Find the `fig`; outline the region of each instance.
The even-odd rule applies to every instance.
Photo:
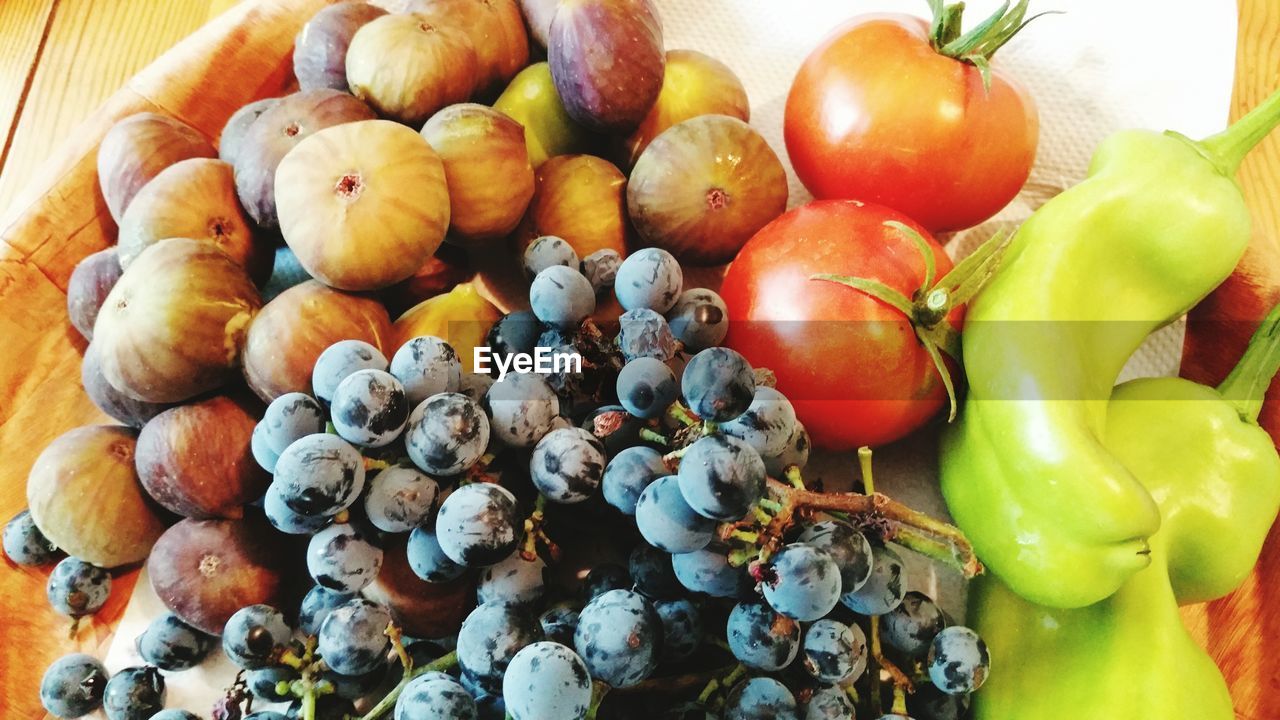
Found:
[[[588,128],[605,132],[631,132],[642,122],[657,99],[663,83],[665,60],[661,23],[656,9],[650,0],[561,0],[552,20],[548,35],[548,60],[555,87],[570,116]]]
[[[165,530],[165,522],[160,510],[151,503],[139,482],[134,466],[137,432],[129,427],[98,425],[74,429],[58,437],[41,452],[28,475],[27,498],[32,519],[49,541],[69,555],[101,567],[112,568],[139,562],[146,557],[152,546]]]
[[[468,281],[474,274],[470,259],[464,249],[456,245],[446,242],[437,251],[413,276],[388,288],[379,295],[390,314],[396,316],[425,300],[448,292],[458,284]]]
[[[138,437],[135,464],[142,486],[158,504],[179,515],[200,519],[221,517],[234,519],[244,516],[244,505],[262,496],[270,482],[270,476],[254,461],[250,448],[251,437],[262,408],[225,396],[217,396],[198,402],[180,406],[162,412],[144,426]]]
[[[724,115],[703,115],[677,124],[658,136],[640,157],[632,171],[627,188],[627,207],[636,231],[647,245],[664,248],[686,263],[712,266],[730,261],[755,232],[786,210],[788,185],[783,164],[763,137],[742,120]]]
[[[344,123],[375,118],[375,114],[367,105],[347,93],[329,89],[321,89],[295,93],[282,98],[279,103],[265,111],[249,127],[235,154],[234,168],[237,193],[244,208],[257,224],[264,227],[278,226],[275,195],[275,178],[277,167],[285,156],[304,139],[322,129]]]
[[[555,235],[567,241],[580,258],[606,248],[625,256],[631,232],[624,196],[627,180],[612,163],[591,155],[567,155],[551,158],[536,171],[535,192],[525,216],[516,232],[517,251],[521,254],[534,239],[546,235]]]
[[[386,354],[390,354],[391,322],[384,307],[375,300],[334,290],[314,280],[309,280],[287,290],[265,305],[250,327],[242,355],[243,371],[249,387],[263,400],[268,402],[289,392],[310,393],[312,371],[315,361],[326,348],[340,340],[353,339],[367,342]]]
[[[368,23],[358,30],[352,39],[346,57],[346,72],[351,91],[384,116],[417,127],[443,106],[466,101],[477,88],[479,69],[476,50],[467,31],[455,24],[412,14],[383,16]]]
[[[88,255],[77,264],[69,278],[67,288],[67,306],[69,319],[78,332],[87,340],[92,340],[94,323],[101,307],[107,296],[118,280],[122,272],[116,248],[112,247]]]
[[[394,620],[406,635],[418,637],[444,637],[457,633],[468,611],[472,607],[475,582],[474,575],[469,573],[449,582],[435,583],[422,580],[410,568],[406,554],[408,533],[385,535],[383,562],[377,578],[364,590],[364,595],[369,599],[386,605],[391,611]]]
[[[181,520],[166,531],[156,542],[147,563],[147,569],[153,590],[166,607],[184,622],[206,633],[220,635],[228,619],[243,607],[258,604],[287,608],[287,569],[302,560],[286,537],[275,531],[262,515],[255,511],[240,519]]]
[[[498,111],[483,105],[465,103],[446,107],[431,117],[422,129],[422,134],[443,161],[450,206],[450,232],[462,238],[483,239],[505,236],[515,229],[527,208],[534,191],[534,172],[529,160],[523,129],[520,124]]]
[[[316,133],[302,142],[280,164],[275,182],[282,235],[304,268],[315,278],[338,289],[359,291],[380,289],[411,277],[429,259],[443,241],[451,210],[442,160],[420,134],[400,124],[382,119],[339,125]]]
[[[321,9],[303,27],[296,37],[293,56],[294,72],[301,90],[308,90],[326,88],[343,91],[349,90],[345,66],[347,51],[352,38],[359,29],[369,22],[386,14],[386,10],[364,2],[341,2]]]
[[[521,10],[526,22],[530,36],[545,49],[548,45],[548,37],[552,20],[559,5],[560,0],[520,0]]]
[[[143,250],[161,240],[172,238],[189,238],[207,242],[220,250],[242,267],[261,286],[270,275],[273,251],[266,243],[256,242],[250,223],[238,202],[232,166],[222,160],[198,158],[178,162],[161,172],[136,195],[120,223],[118,242],[119,262],[126,269]]]
[[[256,120],[265,112],[280,103],[281,99],[277,97],[258,100],[243,106],[231,115],[220,134],[218,142],[218,157],[225,162],[234,165],[249,129]]]
[[[397,319],[393,327],[394,351],[414,337],[431,336],[443,339],[454,348],[466,372],[473,372],[475,347],[487,345],[486,339],[490,329],[503,314],[479,293],[473,282],[458,285],[448,293],[425,300],[407,311]]]
[[[98,150],[97,163],[99,183],[111,217],[119,223],[133,198],[141,188],[168,166],[185,159],[217,157],[217,152],[209,140],[195,129],[176,119],[153,113],[139,113],[120,120],[104,136]]]
[[[715,58],[693,50],[672,50],[667,53],[663,85],[656,101],[638,128],[623,141],[621,156],[626,167],[631,167],[654,138],[674,125],[700,115],[715,114],[732,116],[744,121],[749,121],[750,113],[747,95],[743,84],[730,68]]]
[[[129,397],[111,385],[103,375],[97,349],[91,342],[85,352],[81,367],[81,381],[87,395],[96,407],[109,416],[130,427],[141,428],[152,418],[168,409],[171,405],[163,403],[149,403]]]
[[[523,125],[530,162],[536,169],[550,157],[589,151],[593,139],[590,133],[571,118],[560,100],[551,77],[549,65],[544,61],[529,66],[516,75],[492,106]]]
[[[261,305],[258,292],[242,268],[221,251],[206,242],[175,237],[150,246],[136,258],[107,297],[95,325],[94,334],[103,374],[109,383],[129,397],[155,403],[178,402],[220,386],[232,378],[250,321]]]
[[[515,0],[412,0],[408,9],[431,22],[461,28],[467,32],[476,55],[476,90],[486,96],[505,85],[529,62],[528,40],[520,9]]]

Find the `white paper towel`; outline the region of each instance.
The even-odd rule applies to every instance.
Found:
[[[1039,19],[999,52],[995,65],[1019,80],[1033,94],[1041,113],[1041,138],[1036,165],[1024,192],[992,222],[962,234],[948,249],[962,254],[999,227],[1021,221],[1044,201],[1083,178],[1091,152],[1103,137],[1120,128],[1174,129],[1196,138],[1225,128],[1231,92],[1236,32],[1236,6],[1231,0],[1171,4],[1158,0],[1035,0],[1032,11],[1061,10],[1065,13]],[[751,102],[752,123],[785,159],[781,116],[790,82],[807,52],[834,28],[855,15],[871,11],[898,11],[924,15],[925,0],[659,0],[667,48],[692,48],[715,56],[730,66],[744,82]],[[877,487],[919,508],[941,515],[945,512],[937,495],[933,432],[878,452]],[[209,708],[236,674],[231,664],[218,658],[195,670],[168,675],[168,704],[208,716]],[[142,577],[105,662],[112,672],[139,662],[133,640],[163,608]],[[1131,362],[1124,377],[1176,373],[1183,332],[1179,323],[1155,335]],[[911,587],[943,598],[950,613],[963,616],[963,596],[957,576],[911,558]],[[809,477],[822,477],[830,489],[841,489],[853,482],[855,462],[848,454],[815,458]],[[970,0],[967,16],[971,25],[999,5],[995,0]],[[791,205],[800,204],[810,198],[791,173]]]

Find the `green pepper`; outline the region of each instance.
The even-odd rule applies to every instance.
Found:
[[[996,578],[981,578],[971,597],[970,619],[992,652],[992,678],[974,697],[974,720],[1075,720],[1079,718],[1158,718],[1162,720],[1230,720],[1235,716],[1226,684],[1210,657],[1196,644],[1181,621],[1177,606],[1219,598],[1239,586],[1253,567],[1280,506],[1280,458],[1270,436],[1256,424],[1263,395],[1280,365],[1280,306],[1264,322],[1236,370],[1216,389],[1177,378],[1142,379],[1119,385],[1108,406],[1105,445],[1148,489],[1159,506],[1164,525],[1151,539],[1151,566],[1135,574],[1114,596],[1084,609],[1055,609],[1035,605],[1014,594]]]
[[[1128,130],[1113,134],[1098,147],[1085,180],[1046,203],[1017,230],[1000,269],[969,306],[961,345],[969,389],[959,420],[944,433],[940,461],[942,491],[954,520],[971,540],[982,562],[1017,594],[1041,605],[1066,608],[1087,606],[1104,599],[1151,562],[1147,540],[1159,528],[1159,511],[1150,494],[1103,441],[1109,396],[1123,365],[1149,333],[1181,316],[1230,274],[1250,240],[1250,216],[1233,176],[1243,156],[1280,121],[1279,92],[1225,132],[1198,143],[1175,133]]]

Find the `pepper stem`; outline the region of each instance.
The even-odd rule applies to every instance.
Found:
[[[1264,402],[1265,394],[1280,366],[1280,304],[1269,312],[1251,338],[1245,351],[1239,362],[1217,389],[1222,396],[1235,407],[1242,420],[1256,424]]]
[[[1280,123],[1280,90],[1277,90],[1225,130],[1196,143],[1209,157],[1226,176],[1234,176],[1245,156]]]

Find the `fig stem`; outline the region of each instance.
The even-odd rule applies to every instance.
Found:
[[[446,671],[457,665],[458,660],[456,651],[447,654],[427,664],[406,673],[397,685],[381,700],[363,716],[359,720],[377,720],[393,709],[398,698],[412,679],[428,672],[437,671]]]

